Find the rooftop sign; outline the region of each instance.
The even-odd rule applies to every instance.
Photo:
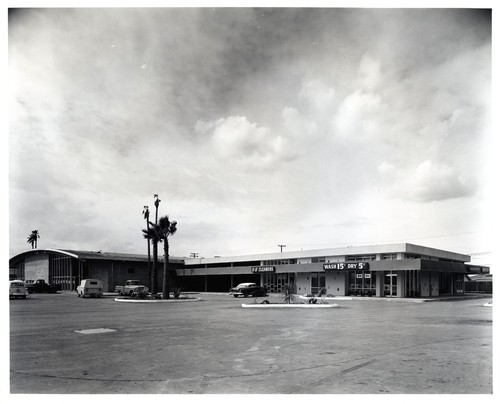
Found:
[[[366,262],[342,262],[340,263],[327,263],[323,264],[323,268],[325,271],[338,270],[368,270],[370,265]]]
[[[262,273],[271,272],[275,272],[275,267],[273,266],[257,266],[255,267],[251,267],[251,271],[254,273]]]

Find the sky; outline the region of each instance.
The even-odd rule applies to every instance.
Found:
[[[145,226],[142,210],[147,204],[154,220],[154,193],[160,196],[159,214],[178,221],[178,231],[170,240],[170,255],[208,257],[272,252],[304,250],[343,246],[408,242],[472,255],[472,263],[488,265],[493,242],[488,236],[492,145],[491,13],[485,9],[243,8],[71,8],[11,9],[8,22],[9,256],[31,248],[25,240],[34,228],[40,232],[38,247],[147,254],[147,245],[140,232]]]

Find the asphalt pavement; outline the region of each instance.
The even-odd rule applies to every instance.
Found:
[[[10,301],[10,393],[53,393],[57,394],[106,393],[250,394],[254,393],[273,394],[360,394],[429,393],[492,394],[492,308],[483,305],[493,300],[488,296],[472,299],[430,301],[420,304],[405,300],[361,299],[336,301],[340,308],[327,310],[255,310],[241,308],[242,302],[251,303],[254,299],[235,298],[224,294],[193,294],[203,300],[161,304],[118,303],[112,294],[100,299],[79,299],[74,293],[53,295],[32,295],[31,299]]]

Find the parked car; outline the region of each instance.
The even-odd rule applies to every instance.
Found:
[[[103,297],[103,288],[102,281],[98,279],[83,279],[77,289],[77,293],[78,297],[83,297],[87,296],[92,297]]]
[[[57,291],[61,290],[61,285],[51,285],[47,283],[46,283],[44,279],[39,279],[34,282],[32,281],[26,281],[25,284],[28,293],[57,293]]]
[[[241,296],[246,297],[250,296],[254,297],[263,296],[267,296],[267,290],[264,288],[254,283],[241,283],[236,286],[230,289],[229,294],[234,296],[235,298]]]
[[[121,295],[127,295],[132,296],[139,291],[143,291],[147,292],[148,288],[141,283],[141,281],[137,280],[127,280],[124,286],[115,286],[115,293],[119,293]]]
[[[25,283],[21,280],[11,280],[13,281],[9,281],[9,298],[13,298],[16,299],[19,297],[25,299],[28,294],[28,292],[25,286]]]

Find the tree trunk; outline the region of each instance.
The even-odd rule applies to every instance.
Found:
[[[150,239],[147,239],[147,243],[148,259],[148,276],[150,281],[152,282],[152,278],[151,261],[151,255],[150,246],[151,242]],[[149,232],[149,222],[150,221],[146,220],[147,228],[148,234]],[[152,283],[151,284],[152,286]]]
[[[168,240],[169,239],[165,238],[164,243],[164,261],[163,282],[163,287],[162,298],[167,299],[171,298],[170,297],[170,287],[169,266],[169,245]]]
[[[157,293],[157,273],[158,253],[158,242],[154,240],[153,241],[153,257],[151,281],[151,294],[153,295]]]

